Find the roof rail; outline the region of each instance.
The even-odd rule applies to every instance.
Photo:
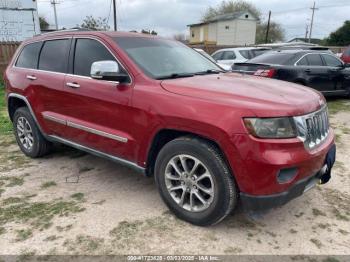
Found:
[[[73,27],[75,28],[65,29],[57,30],[50,32],[42,33],[35,36],[45,35],[57,33],[62,32],[69,32],[84,31],[96,31],[96,30],[85,28],[77,27]]]

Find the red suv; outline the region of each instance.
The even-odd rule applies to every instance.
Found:
[[[346,48],[341,57],[341,59],[342,59],[344,63],[349,64],[350,64],[350,46],[347,48]]]
[[[156,184],[165,203],[179,217],[194,224],[203,226],[217,223],[230,214],[240,199],[246,209],[254,210],[265,209],[285,204],[290,200],[301,195],[320,181],[324,183],[328,181],[335,158],[334,134],[329,126],[327,108],[324,97],[318,92],[298,85],[274,80],[223,72],[221,68],[192,49],[176,41],[132,33],[75,31],[63,31],[39,36],[22,43],[5,73],[6,93],[9,115],[13,123],[18,144],[25,155],[35,158],[47,154],[53,142],[59,142],[133,167],[149,176],[154,175]]]

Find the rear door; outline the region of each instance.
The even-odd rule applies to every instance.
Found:
[[[54,121],[60,113],[63,98],[62,94],[65,75],[67,71],[69,47],[71,40],[69,36],[66,38],[41,41],[28,44],[22,50],[14,66],[12,71],[15,75],[11,76],[11,85],[22,90],[15,91],[18,93],[24,93],[29,102],[40,125],[45,133],[50,134],[63,134],[64,124]]]
[[[330,91],[344,91],[345,87],[345,77],[343,73],[344,67],[342,61],[341,61],[337,58],[331,55],[327,54],[322,54],[322,58],[323,58],[326,65],[329,73],[329,77],[332,84],[331,88],[330,86]]]
[[[307,81],[308,85],[309,86],[317,90],[322,92],[326,91],[330,91],[332,88],[332,83],[329,77],[329,72],[327,67],[326,67],[320,54],[314,53],[316,54],[308,54],[305,56],[308,63],[308,65],[307,66],[303,66],[303,73]]]
[[[70,72],[65,79],[65,92],[64,111],[67,121],[67,125],[65,136],[68,140],[111,155],[117,156],[130,161],[134,160],[133,150],[135,146],[134,138],[130,135],[132,132],[133,111],[130,105],[133,90],[131,76],[129,82],[124,84],[109,81],[92,79],[90,75],[91,66],[94,62],[110,60],[117,61],[122,69],[125,67],[118,61],[109,47],[100,40],[96,38],[76,38],[73,42],[72,52],[70,60]]]

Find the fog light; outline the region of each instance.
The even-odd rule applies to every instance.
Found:
[[[281,184],[287,183],[291,181],[297,176],[298,170],[297,168],[286,168],[288,169],[284,169],[280,170],[277,176],[277,181]]]

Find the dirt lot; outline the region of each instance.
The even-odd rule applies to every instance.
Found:
[[[333,255],[350,254],[350,100],[330,100],[331,122],[337,133],[338,157],[331,183],[310,191],[303,196],[282,207],[263,214],[247,214],[239,210],[217,226],[205,228],[199,228],[178,220],[170,213],[162,202],[155,188],[153,179],[144,177],[130,169],[97,157],[64,147],[57,148],[55,152],[44,159],[32,160],[23,156],[16,145],[4,110],[0,116],[0,254],[175,254],[283,254],[294,255],[329,254]]]

